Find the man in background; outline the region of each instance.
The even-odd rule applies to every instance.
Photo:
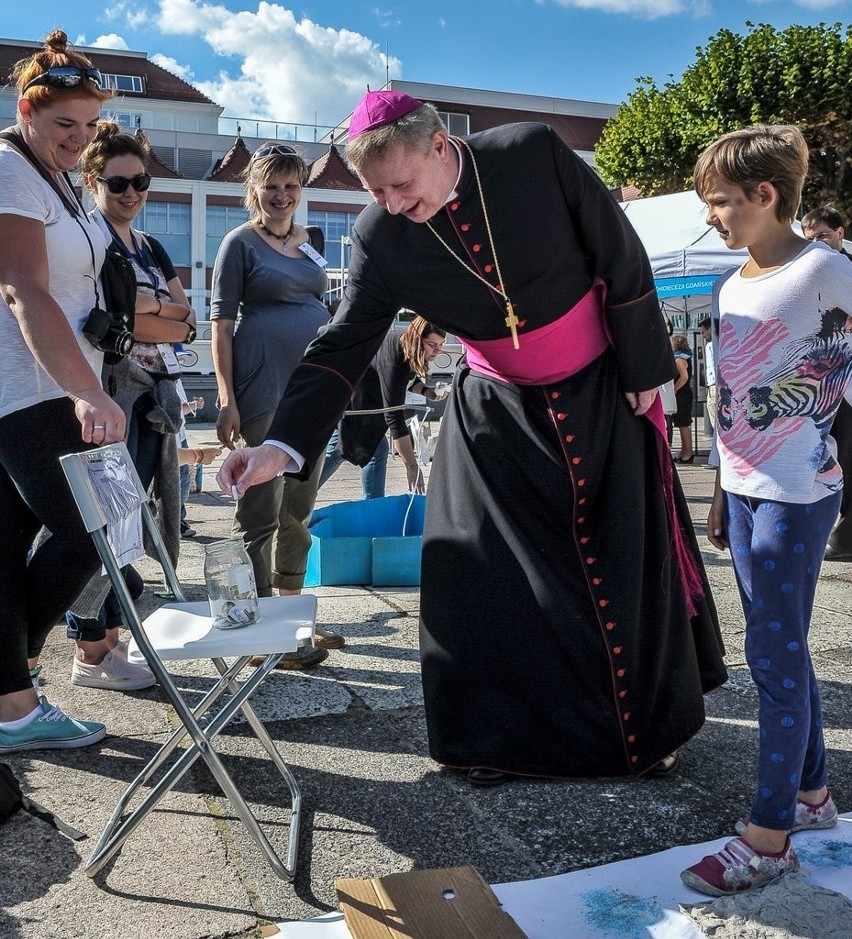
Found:
[[[837,457],[843,471],[844,487],[839,519],[829,538],[825,554],[825,560],[852,561],[852,517],[848,511],[852,495],[852,408],[848,401],[843,401],[830,431],[837,442]],[[801,221],[803,235],[811,241],[820,241],[852,260],[852,256],[845,250],[843,240],[845,229],[844,218],[833,206],[822,206],[806,214]]]

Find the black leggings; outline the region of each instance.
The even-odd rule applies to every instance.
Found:
[[[0,575],[0,640],[3,650],[0,656],[0,696],[32,687],[26,659],[40,654],[49,632],[101,565],[94,544],[84,527],[59,462],[61,455],[91,449],[81,438],[81,429],[71,401],[64,397],[24,408],[0,419]],[[28,558],[34,539],[43,525],[53,534]]]

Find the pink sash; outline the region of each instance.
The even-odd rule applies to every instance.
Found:
[[[580,370],[600,356],[610,344],[604,316],[605,283],[598,277],[583,298],[570,310],[554,322],[520,335],[520,349],[514,349],[510,337],[491,340],[475,340],[459,337],[467,352],[467,359],[471,368],[490,377],[520,385],[546,385],[561,381]]]

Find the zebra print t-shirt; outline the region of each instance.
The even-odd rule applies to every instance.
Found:
[[[742,495],[801,504],[813,503],[843,486],[842,471],[836,459],[836,444],[828,432],[852,376],[852,265],[844,256],[819,243],[809,244],[788,264],[760,277],[743,278],[740,267],[723,275],[715,285],[713,297],[714,339],[717,368],[717,421],[713,455],[721,468],[722,489]]]

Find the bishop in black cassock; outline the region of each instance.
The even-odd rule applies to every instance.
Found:
[[[595,174],[544,124],[502,126],[459,140],[435,136],[461,170],[447,202],[425,224],[416,219],[420,204],[395,214],[389,190],[380,192],[367,171],[361,175],[380,203],[364,209],[355,226],[348,287],[336,317],[309,348],[278,409],[269,436],[305,457],[304,473],[320,456],[356,385],[401,306],[458,335],[469,350],[469,362],[460,367],[442,423],[428,490],[421,577],[421,657],[430,754],[443,765],[537,776],[594,777],[643,774],[690,739],[704,722],[703,694],[726,681],[718,622],[689,517],[663,434],[647,415],[638,417],[625,394],[654,389],[674,376],[672,355],[647,256],[630,223]],[[584,313],[599,303],[599,345],[587,341]],[[222,472],[223,486],[241,475],[234,457]],[[515,313],[517,349],[508,330]]]

